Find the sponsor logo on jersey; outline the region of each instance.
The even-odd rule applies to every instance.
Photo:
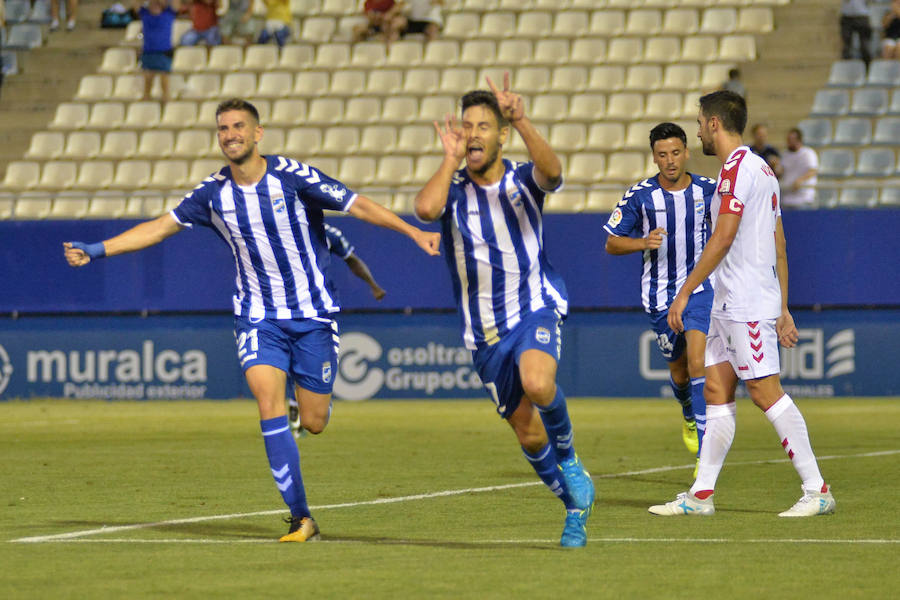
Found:
[[[535,338],[538,343],[544,344],[548,344],[551,339],[551,334],[549,330],[543,327],[538,327],[535,334]]]
[[[617,227],[621,222],[623,217],[621,208],[616,207],[612,213],[608,222],[609,226],[613,228]]]
[[[327,361],[322,363],[322,382],[327,383],[331,381],[332,373],[331,361]]]
[[[347,192],[345,188],[335,185],[327,184],[323,183],[319,189],[333,198],[339,201],[343,199]]]

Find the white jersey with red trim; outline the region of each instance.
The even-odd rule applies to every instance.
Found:
[[[740,146],[731,153],[721,169],[711,208],[713,231],[721,214],[734,214],[740,216],[740,223],[734,240],[728,252],[715,270],[713,317],[734,321],[746,322],[777,318],[781,313],[781,292],[777,275],[775,239],[776,219],[781,216],[779,187],[775,174],[766,162],[746,146]]]

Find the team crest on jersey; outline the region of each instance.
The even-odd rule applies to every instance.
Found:
[[[271,201],[274,213],[285,213],[286,207],[284,196],[280,194],[272,195]]]
[[[521,197],[521,193],[518,188],[513,187],[508,193],[509,198],[510,202],[516,207],[518,207],[522,205]]]
[[[705,202],[702,200],[699,200],[695,201],[695,211],[697,215],[703,215],[705,211]]]
[[[727,194],[731,193],[731,179],[723,179],[720,184],[718,190],[720,194]]]
[[[324,183],[320,185],[320,190],[333,198],[338,201],[342,200],[346,194],[347,190],[344,188],[334,185]]]
[[[328,383],[331,381],[332,373],[331,361],[327,361],[322,364],[322,380],[324,383]]]
[[[544,344],[548,344],[551,339],[551,334],[549,330],[543,327],[538,327],[535,334],[535,338],[539,343]]]
[[[614,228],[619,225],[622,220],[622,212],[621,208],[617,207],[613,210],[608,222],[608,225]]]

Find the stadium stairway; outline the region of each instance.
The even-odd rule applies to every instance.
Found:
[[[96,72],[100,64],[104,49],[118,44],[124,35],[124,29],[101,29],[99,25],[101,12],[111,4],[110,0],[81,0],[79,4],[77,28],[71,32],[61,30],[50,34],[46,25],[43,25],[45,43],[41,47],[19,54],[20,74],[5,79],[0,94],[0,172],[4,172],[9,161],[23,158],[34,132],[44,130],[54,115],[57,105],[72,98],[82,76]]]

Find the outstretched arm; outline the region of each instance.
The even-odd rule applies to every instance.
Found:
[[[562,171],[561,162],[548,143],[525,115],[524,102],[521,96],[510,91],[510,78],[509,73],[505,71],[503,89],[499,89],[490,78],[486,78],[489,86],[497,99],[502,114],[522,137],[531,158],[535,166],[534,177],[539,186],[545,190],[555,190],[562,181]]]
[[[182,228],[168,212],[156,219],[141,223],[110,239],[93,244],[85,244],[81,242],[64,242],[64,255],[70,266],[77,267],[86,265],[94,258],[118,255],[143,249],[161,242],[172,235],[179,232]]]
[[[438,170],[429,180],[415,198],[415,211],[417,216],[424,221],[433,221],[439,218],[445,207],[451,183],[455,172],[459,169],[466,152],[466,141],[462,130],[455,118],[448,114],[445,118],[445,126],[443,130],[437,121],[433,123],[444,150],[444,158]]]
[[[405,222],[394,213],[378,204],[367,197],[358,194],[348,213],[359,219],[375,225],[391,229],[406,235],[415,241],[417,245],[430,255],[439,255],[440,234],[421,230]]]
[[[373,295],[375,299],[380,301],[386,294],[385,290],[378,285],[365,262],[354,254],[351,254],[344,259],[348,267],[352,273],[364,281],[370,286]]]
[[[789,348],[793,347],[800,338],[792,316],[788,309],[788,268],[786,256],[786,241],[781,220],[779,216],[776,220],[775,238],[776,254],[776,270],[782,297],[781,316],[776,319],[776,333],[781,344]]]

